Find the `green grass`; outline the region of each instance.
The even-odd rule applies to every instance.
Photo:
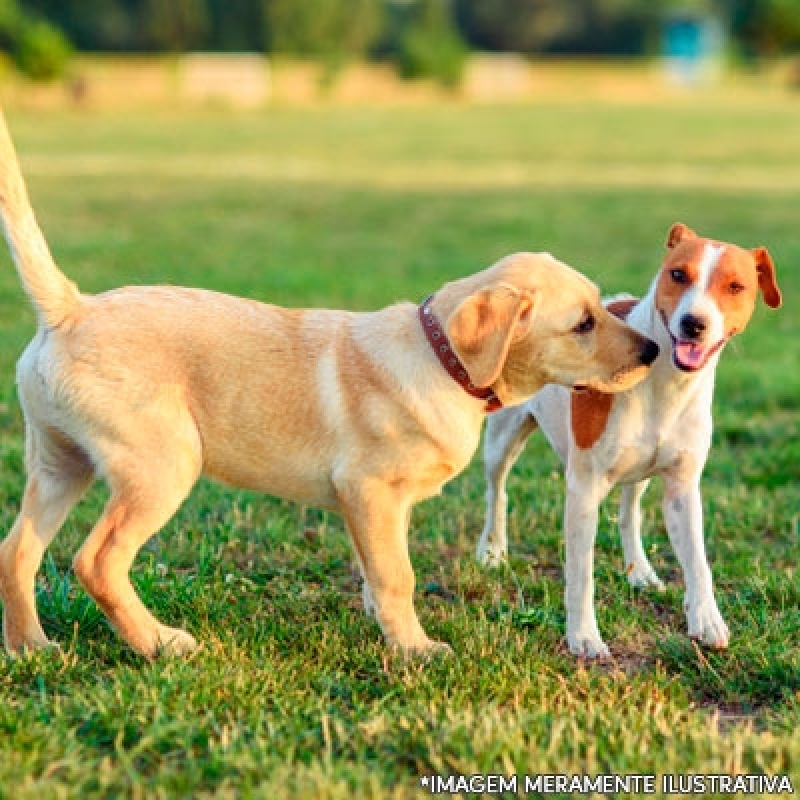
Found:
[[[452,643],[456,655],[426,664],[401,664],[384,649],[376,624],[362,614],[351,549],[339,518],[282,501],[201,483],[173,521],[139,557],[132,576],[148,605],[166,622],[187,626],[205,645],[191,660],[145,663],[124,647],[73,578],[70,558],[101,508],[105,492],[98,487],[71,516],[43,565],[37,594],[45,629],[63,645],[63,654],[0,660],[0,797],[417,797],[420,773],[787,772],[800,787],[800,586],[797,569],[800,492],[800,319],[796,310],[800,289],[800,107],[763,104],[758,109],[682,101],[672,107],[596,105],[474,108],[275,110],[256,115],[155,113],[145,116],[10,114],[36,208],[61,267],[88,292],[128,283],[168,282],[209,287],[282,304],[371,309],[403,298],[418,300],[446,280],[480,269],[511,250],[547,249],[593,276],[608,291],[643,292],[659,263],[666,230],[678,219],[714,237],[771,248],[786,302],[777,314],[760,307],[748,331],[726,351],[718,378],[714,448],[704,481],[707,541],[721,607],[734,635],[729,652],[704,653],[685,638],[680,574],[663,529],[656,488],[647,498],[646,547],[669,588],[662,594],[632,591],[624,579],[613,503],[602,510],[596,560],[598,621],[617,658],[613,665],[580,665],[563,648],[561,509],[564,490],[557,462],[541,438],[534,437],[510,480],[512,553],[509,567],[489,573],[473,562],[483,511],[480,461],[414,512],[411,540],[420,616],[429,632]],[[0,530],[12,525],[23,486],[22,428],[13,388],[13,364],[33,330],[33,318],[6,255],[0,273]]]

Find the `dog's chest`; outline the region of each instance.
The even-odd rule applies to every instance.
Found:
[[[707,416],[695,405],[682,403],[680,397],[671,397],[650,392],[630,392],[616,397],[607,422],[607,429],[592,449],[591,456],[596,468],[604,472],[614,483],[639,481],[666,472],[681,472],[694,466],[707,448],[710,432]]]

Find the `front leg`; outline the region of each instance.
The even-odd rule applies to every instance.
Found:
[[[566,578],[565,601],[567,620],[567,641],[571,654],[592,658],[605,658],[610,656],[610,651],[602,639],[597,624],[594,607],[593,553],[598,520],[598,506],[609,489],[595,485],[592,481],[579,480],[570,470],[567,480],[567,494],[565,510]]]
[[[668,534],[683,571],[686,588],[684,606],[687,616],[689,636],[713,648],[722,649],[727,647],[729,640],[729,631],[720,613],[714,596],[712,574],[708,564],[704,545],[702,500],[699,488],[699,477],[690,481],[667,476],[663,506]]]
[[[354,542],[365,583],[363,593],[365,610],[375,615],[387,642],[407,655],[450,648],[430,639],[420,624],[414,608],[413,597],[415,580],[408,552],[407,535],[411,509],[411,499],[404,489],[378,478],[343,475],[336,480],[336,487],[341,509]]]

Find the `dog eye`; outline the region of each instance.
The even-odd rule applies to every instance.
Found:
[[[590,333],[594,329],[596,322],[594,316],[588,313],[587,316],[573,329],[575,333],[584,334]]]
[[[735,282],[730,283],[728,288],[731,294],[738,294],[745,290],[746,287],[742,284],[734,281]]]
[[[681,269],[674,269],[669,272],[674,282],[681,285],[686,284],[689,282],[688,276],[685,270]]]

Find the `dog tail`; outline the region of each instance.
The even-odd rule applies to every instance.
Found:
[[[31,207],[13,143],[3,114],[0,109],[0,212],[5,236],[23,286],[37,313],[40,325],[52,328],[58,326],[81,301],[81,295],[76,286],[60,271],[53,258]]]

